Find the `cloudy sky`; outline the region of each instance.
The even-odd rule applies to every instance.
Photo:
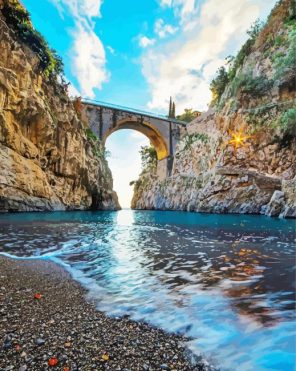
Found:
[[[226,56],[235,54],[246,38],[246,31],[257,18],[265,19],[277,0],[124,0],[22,0],[31,14],[34,25],[47,39],[51,46],[64,58],[66,78],[72,83],[71,93],[108,102],[167,114],[169,97],[173,96],[179,114],[186,108],[205,110],[210,99],[209,84],[219,66],[223,64]],[[128,183],[137,177],[140,170],[139,146],[148,143],[147,139],[136,132],[125,130],[114,134],[107,140],[107,147],[112,153],[109,161],[113,174],[115,186],[123,206],[129,206],[132,190]]]

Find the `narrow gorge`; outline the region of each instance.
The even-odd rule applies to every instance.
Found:
[[[187,125],[187,129],[178,145],[170,175],[165,179],[159,178],[156,165],[144,169],[139,179],[135,182],[132,209],[178,210],[214,213],[239,213],[262,214],[271,216],[296,217],[296,180],[295,175],[296,151],[295,64],[296,33],[295,28],[295,4],[293,0],[283,0],[275,7],[263,28],[257,23],[249,32],[250,37],[230,64],[229,70],[221,68],[217,77],[212,84],[213,100],[209,109]]]
[[[0,0],[0,370],[37,371],[52,370],[75,371],[237,371],[295,371],[295,230],[296,222],[296,0],[156,0],[121,2],[114,0]],[[231,57],[215,72],[225,56],[236,51],[247,38],[235,57]],[[213,96],[206,112],[196,111],[207,105],[209,86]],[[258,16],[266,22],[255,21]]]

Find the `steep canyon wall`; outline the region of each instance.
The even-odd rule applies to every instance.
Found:
[[[164,180],[159,179],[155,168],[145,169],[135,184],[132,208],[139,209],[183,210],[201,212],[228,213],[249,213],[288,217],[296,217],[296,140],[295,77],[295,48],[296,42],[294,0],[284,0],[277,5],[270,16],[267,23],[256,38],[243,47],[232,78],[228,77],[224,92],[211,108],[187,126],[187,133],[179,143],[171,176]]]
[[[18,39],[15,32],[8,26],[2,13],[3,1],[0,0],[0,211],[31,211],[56,210],[115,209],[119,208],[116,194],[113,190],[112,177],[104,156],[104,150],[99,142],[94,138],[88,135],[87,123],[82,122],[66,92],[65,86],[50,78],[40,71],[38,56],[27,46]]]

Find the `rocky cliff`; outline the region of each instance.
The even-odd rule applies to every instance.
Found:
[[[115,209],[119,207],[116,195],[112,188],[112,176],[104,156],[104,150],[100,144],[79,117],[79,112],[67,95],[65,86],[42,70],[40,55],[29,46],[22,42],[17,32],[7,21],[9,14],[4,14],[5,0],[0,0],[0,211],[23,211],[93,209]],[[8,0],[9,4],[19,6],[17,1]],[[23,9],[19,9],[22,16]]]
[[[273,10],[266,24],[263,28],[257,24],[250,32],[251,36],[231,63],[228,71],[222,68],[211,87],[214,94],[211,108],[187,126],[187,132],[180,141],[175,155],[171,175],[164,180],[158,178],[156,168],[145,169],[135,184],[132,207],[136,209],[162,209],[222,213],[249,213],[288,217],[296,217],[296,180],[295,176],[296,152],[295,63],[296,28],[294,0],[282,0]]]

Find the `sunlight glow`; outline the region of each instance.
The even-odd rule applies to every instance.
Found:
[[[246,140],[250,138],[250,136],[247,136],[243,135],[241,129],[238,133],[230,132],[231,136],[232,134],[232,139],[228,141],[228,144],[231,144],[235,146],[235,148],[239,147],[240,146],[244,146],[246,141]]]

